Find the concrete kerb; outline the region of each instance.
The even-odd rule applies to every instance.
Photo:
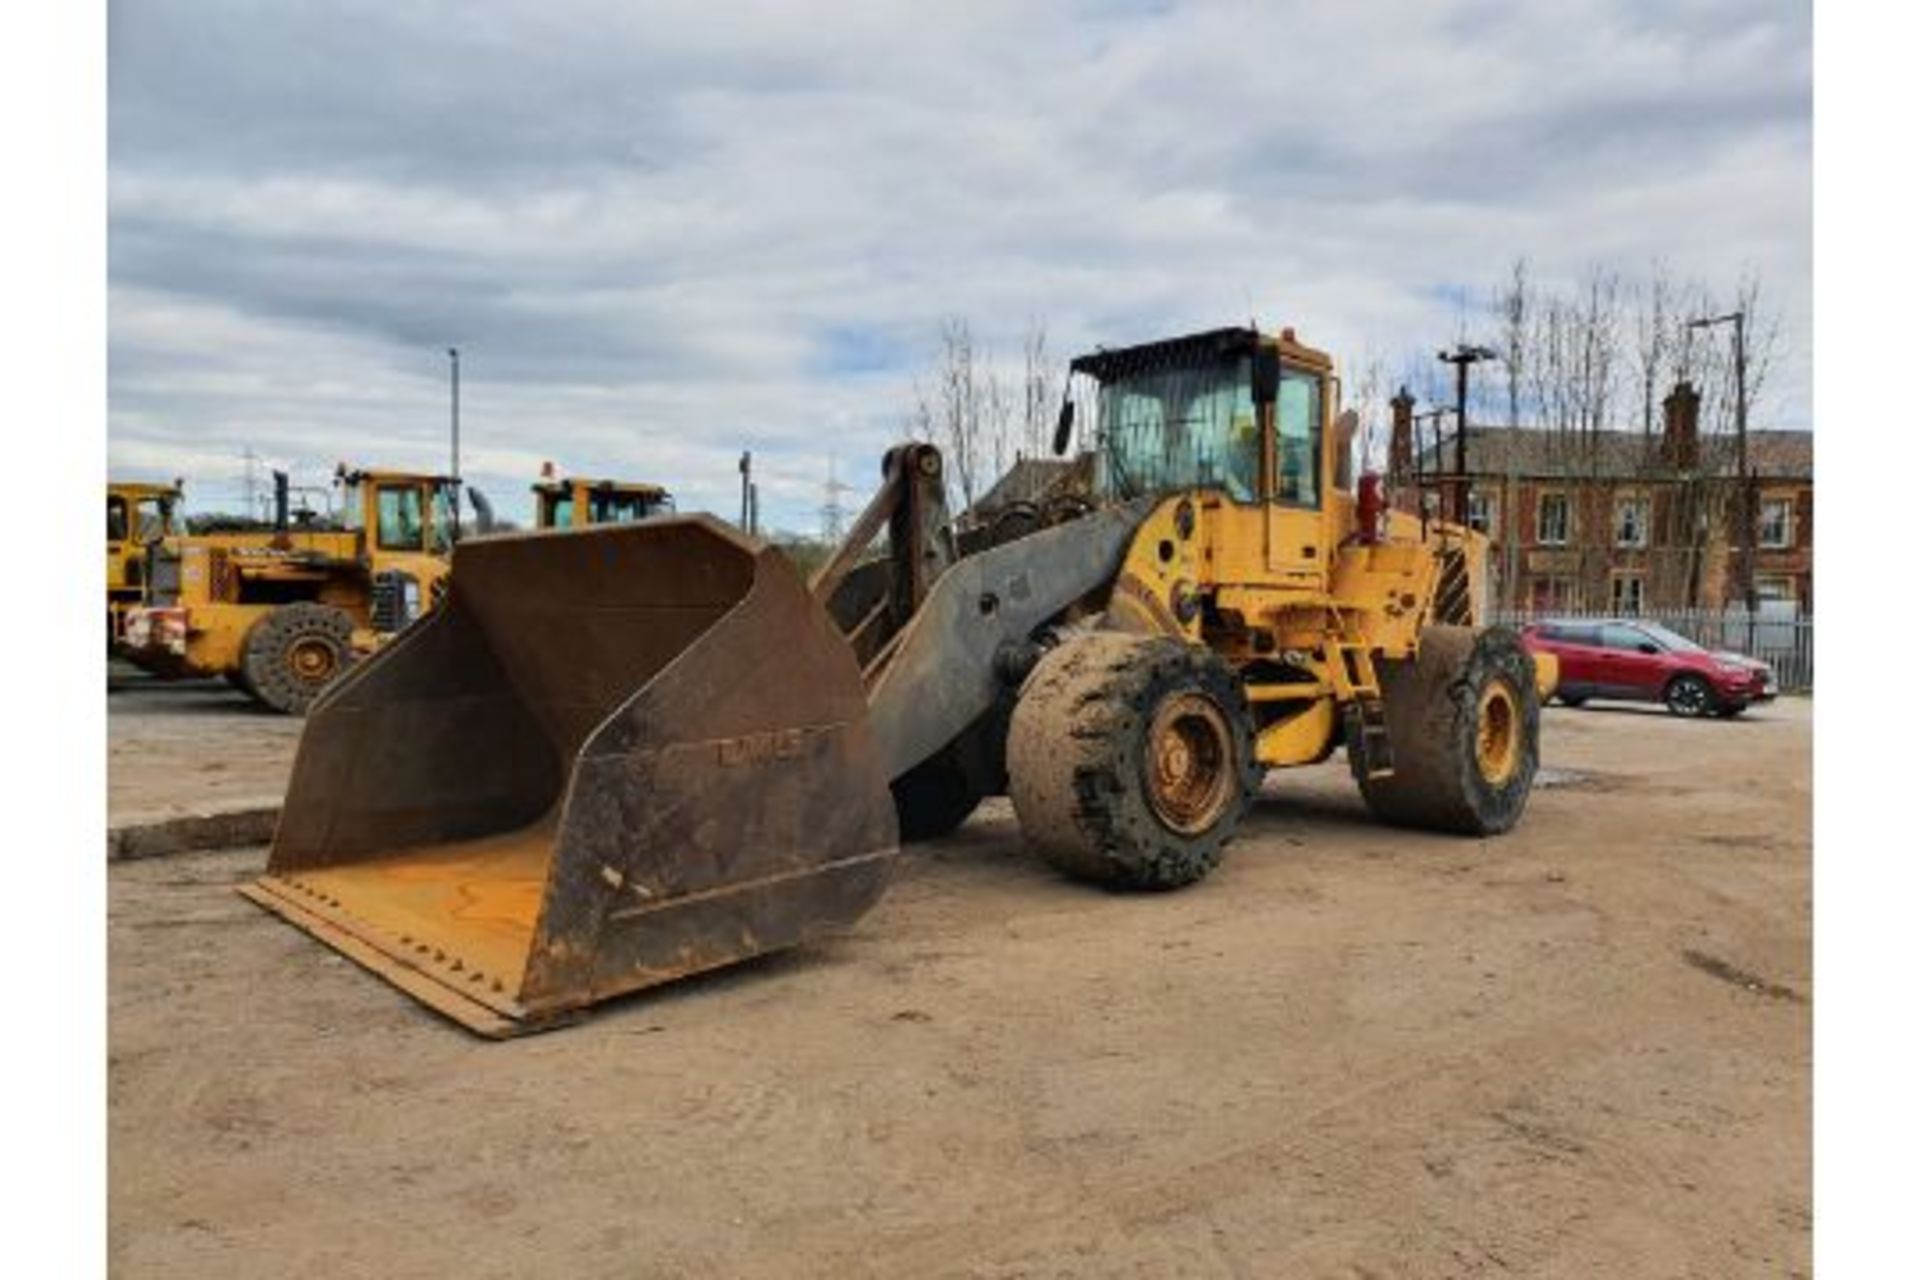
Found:
[[[170,814],[152,818],[138,818],[109,824],[107,832],[107,860],[113,862],[207,850],[265,844],[271,842],[280,810],[278,799],[240,802],[215,810]]]

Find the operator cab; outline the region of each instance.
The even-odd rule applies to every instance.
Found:
[[[671,495],[661,486],[612,480],[556,477],[549,471],[532,487],[536,500],[536,528],[547,529],[634,523],[659,515],[672,514],[675,508]]]
[[[370,550],[377,552],[445,554],[452,545],[454,530],[454,504],[455,481],[448,477],[395,472],[354,470],[341,466],[336,473],[343,527],[349,530],[370,532]]]
[[[181,535],[184,531],[179,515],[180,493],[178,489],[155,486],[116,486],[107,494],[107,540],[112,544],[135,542],[142,544],[168,537]]]
[[[1191,489],[1215,489],[1237,504],[1271,502],[1285,507],[1318,511],[1331,479],[1324,458],[1323,442],[1332,375],[1328,356],[1297,343],[1288,329],[1277,340],[1247,328],[1231,328],[1081,356],[1070,364],[1070,375],[1085,375],[1097,385],[1091,412],[1098,458],[1096,483],[1102,495],[1119,500]],[[1066,427],[1078,410],[1062,418]]]

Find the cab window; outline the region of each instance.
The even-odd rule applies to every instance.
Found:
[[[455,490],[450,486],[437,486],[433,489],[431,519],[428,529],[428,549],[435,554],[443,554],[451,548],[455,517]]]
[[[136,535],[142,542],[150,541],[180,532],[174,525],[172,503],[158,498],[146,498],[136,502]]]
[[[1316,375],[1283,368],[1275,413],[1276,461],[1276,499],[1284,505],[1312,508],[1320,507],[1319,464],[1322,429],[1321,380]]]
[[[644,494],[596,493],[590,497],[590,523],[597,525],[602,524],[635,522],[646,518],[655,513],[655,504],[653,499]]]
[[[377,546],[382,550],[405,551],[421,550],[423,545],[424,522],[420,491],[412,486],[381,486],[377,492]]]
[[[574,505],[570,492],[558,494],[543,494],[541,500],[544,516],[541,527],[554,528],[568,528],[572,526]]]
[[[1105,383],[1101,388],[1098,411],[1104,447],[1101,453],[1105,490],[1124,497],[1194,488],[1219,488],[1235,501],[1253,502],[1258,482],[1258,435],[1248,359],[1214,365],[1143,370]]]
[[[109,542],[124,542],[128,536],[128,519],[126,503],[121,497],[109,497],[107,501],[107,538]]]

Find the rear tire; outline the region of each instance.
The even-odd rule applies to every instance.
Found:
[[[1680,674],[1669,683],[1663,695],[1663,701],[1670,712],[1683,718],[1698,718],[1717,711],[1717,702],[1711,688],[1703,678],[1689,674]]]
[[[1559,695],[1559,700],[1563,706],[1576,709],[1583,706],[1588,700],[1585,695]]]
[[[278,607],[251,627],[243,645],[242,676],[249,692],[267,707],[288,714],[304,714],[315,698],[353,663],[352,619],[341,609],[309,602],[298,602]]]
[[[1008,739],[1009,793],[1027,843],[1053,866],[1077,878],[1118,888],[1169,889],[1194,883],[1215,868],[1255,796],[1262,773],[1254,754],[1251,714],[1239,679],[1215,654],[1168,638],[1096,632],[1070,637],[1042,658],[1021,690]]]
[[[1363,797],[1374,816],[1395,825],[1481,836],[1509,831],[1523,813],[1538,764],[1539,701],[1532,660],[1516,634],[1504,628],[1429,627],[1422,631],[1415,659],[1379,663],[1384,706],[1395,770],[1388,776],[1360,781]]]

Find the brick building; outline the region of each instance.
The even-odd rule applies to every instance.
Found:
[[[1620,613],[1689,608],[1715,609],[1742,603],[1739,483],[1734,436],[1698,433],[1698,394],[1682,383],[1667,398],[1662,432],[1474,427],[1467,432],[1466,520],[1492,537],[1495,598],[1505,607],[1541,612],[1584,610]],[[1758,532],[1753,564],[1756,596],[1775,610],[1790,601],[1797,613],[1810,614],[1813,602],[1813,447],[1809,432],[1749,431],[1748,450]],[[1388,478],[1398,503],[1416,510],[1421,492],[1437,493],[1445,509],[1460,487],[1453,434],[1427,444],[1415,439],[1411,398],[1395,400]]]

